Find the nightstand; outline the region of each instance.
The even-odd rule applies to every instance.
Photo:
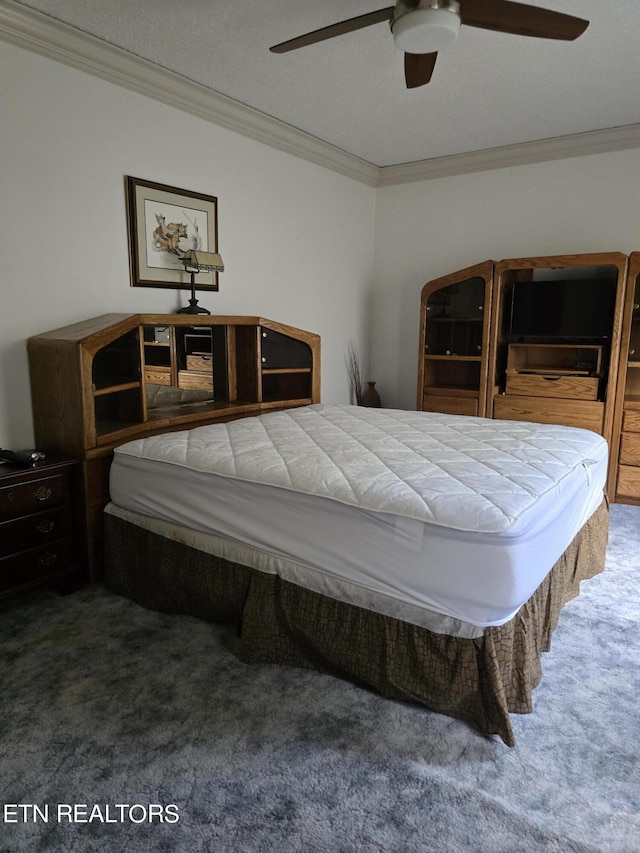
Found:
[[[80,584],[81,576],[76,536],[75,503],[80,466],[76,460],[52,456],[33,467],[27,468],[8,463],[0,464],[0,597],[41,584],[54,583],[64,590]]]

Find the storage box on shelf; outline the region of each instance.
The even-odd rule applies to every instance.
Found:
[[[88,562],[94,579],[101,573],[102,513],[108,499],[108,473],[114,446],[134,438],[282,408],[320,402],[320,340],[318,335],[256,316],[152,315],[107,315],[30,338],[28,344],[35,434],[38,448],[72,454],[82,462],[85,530]],[[262,343],[264,334],[278,342],[278,363],[268,367],[268,345]]]

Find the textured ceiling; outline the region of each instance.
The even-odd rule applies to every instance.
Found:
[[[500,34],[463,26],[456,45],[439,55],[431,84],[408,92],[404,85],[403,55],[395,46],[386,22],[284,55],[270,53],[269,46],[323,26],[393,4],[388,0],[137,0],[102,0],[98,4],[79,0],[23,0],[22,5],[39,11],[155,63],[380,167],[640,123],[640,64],[638,54],[640,3],[636,0],[540,0],[535,4],[590,20],[590,27],[576,42],[557,42]]]

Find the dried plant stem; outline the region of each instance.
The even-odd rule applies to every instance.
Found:
[[[348,348],[347,354],[345,358],[351,393],[351,398],[357,405],[361,405],[362,395],[362,383],[359,354],[354,342],[350,342]]]

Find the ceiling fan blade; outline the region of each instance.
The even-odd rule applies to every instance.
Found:
[[[406,87],[409,89],[419,87],[428,83],[431,79],[437,57],[437,52],[426,54],[415,54],[405,53],[405,61],[404,59]]]
[[[283,53],[361,29],[381,22],[390,20],[394,7],[392,6],[373,12],[364,14],[314,31],[273,46],[270,51],[276,53]]]
[[[460,15],[462,24],[495,31],[526,36],[562,40],[574,40],[586,30],[589,22],[566,14],[507,0],[460,0]]]

